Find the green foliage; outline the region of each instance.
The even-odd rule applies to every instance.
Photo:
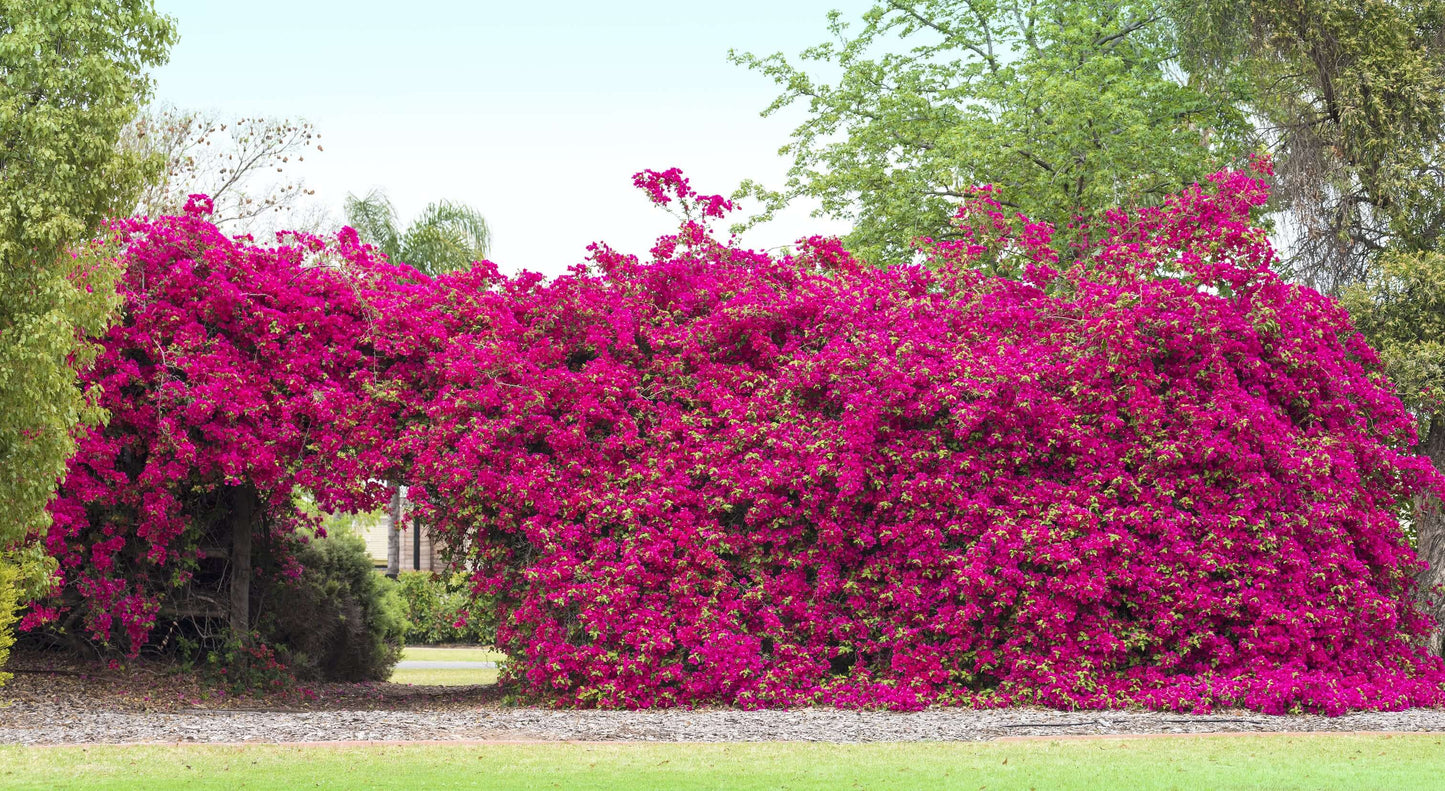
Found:
[[[443,200],[429,204],[404,232],[399,229],[396,209],[382,192],[373,190],[362,199],[348,194],[344,209],[347,223],[355,228],[364,242],[374,245],[391,260],[404,262],[429,275],[436,275],[470,268],[472,263],[486,257],[490,241],[490,231],[484,217],[476,210],[463,204]]]
[[[1003,204],[1061,228],[1075,217],[1134,202],[1149,203],[1203,177],[1247,152],[1248,125],[1229,90],[1182,81],[1172,72],[1177,44],[1161,3],[1094,0],[963,2],[956,0],[888,0],[869,9],[856,32],[835,12],[829,16],[832,40],[804,51],[799,59],[838,71],[837,82],[826,83],[778,54],[765,57],[733,52],[733,61],[772,77],[784,92],[763,114],[806,101],[809,115],[781,152],[794,158],[785,189],[775,193],[749,181],[739,193],[764,199],[763,220],[797,196],[818,199],[821,214],[855,221],[848,246],[876,264],[908,258],[915,237],[951,238],[957,231],[947,222],[968,187],[990,183],[1001,187]]]
[[[1445,407],[1445,252],[1393,253],[1381,257],[1366,281],[1347,288],[1341,297],[1356,326],[1369,340],[1385,364],[1386,371],[1398,394],[1412,413],[1422,418],[1422,433],[1427,430],[1430,417]]]
[[[10,649],[15,639],[14,626],[17,619],[17,610],[19,603],[19,596],[22,591],[19,579],[20,571],[16,566],[0,560],[0,667],[4,666],[8,660]],[[0,686],[9,681],[12,676],[10,673],[0,672]]]
[[[44,564],[18,550],[27,537],[42,533],[49,521],[45,508],[73,450],[76,425],[102,417],[76,383],[76,367],[86,365],[95,352],[85,339],[104,330],[118,304],[114,286],[118,273],[101,246],[83,244],[114,210],[127,211],[152,168],[142,157],[118,151],[117,140],[150,89],[144,69],[162,63],[174,36],[170,21],[156,13],[150,0],[0,0],[0,191],[0,548],[27,578],[43,577]]]
[[[260,634],[252,633],[242,640],[232,636],[213,650],[205,652],[201,671],[211,679],[224,685],[235,694],[288,692],[294,689],[298,678],[281,659],[273,647],[262,642]],[[186,641],[184,651],[190,655],[199,654],[198,645]],[[193,669],[193,663],[188,661],[183,665],[183,669]]]
[[[15,574],[13,581],[20,602],[29,602],[47,594],[53,590],[54,574],[59,565],[57,560],[47,552],[46,548],[42,542],[32,542],[21,545],[6,553],[5,560],[0,563],[9,562]]]
[[[396,581],[407,612],[407,624],[406,641],[411,644],[467,643],[493,646],[496,642],[496,618],[489,607],[472,604],[470,582],[462,575],[445,576],[429,572],[404,572],[399,574]]]
[[[361,537],[341,531],[309,542],[294,554],[302,570],[299,579],[271,578],[257,582],[265,588],[258,631],[261,641],[276,648],[283,662],[302,680],[351,681],[386,680],[400,655],[406,624],[406,609],[394,582],[376,573]]]
[[[1202,82],[1238,91],[1276,162],[1276,191],[1293,241],[1292,274],[1333,292],[1366,278],[1382,251],[1436,249],[1445,226],[1445,184],[1439,177],[1445,130],[1445,1],[1389,2],[1382,0],[1228,0],[1206,3],[1175,0],[1169,9],[1180,25],[1184,65]]]

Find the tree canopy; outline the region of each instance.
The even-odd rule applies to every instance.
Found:
[[[1169,9],[1181,30],[1182,64],[1198,82],[1234,91],[1256,123],[1261,146],[1275,158],[1276,205],[1282,212],[1284,238],[1289,243],[1286,274],[1332,293],[1371,278],[1378,259],[1385,253],[1437,249],[1445,229],[1445,181],[1441,178],[1445,140],[1445,1],[1228,0],[1219,3],[1177,2]]]
[[[958,233],[948,221],[970,186],[997,184],[1002,205],[1059,227],[1114,206],[1153,203],[1249,152],[1250,127],[1231,86],[1182,79],[1175,62],[1179,45],[1164,3],[1093,0],[998,1],[890,0],[874,5],[855,28],[835,12],[828,17],[832,39],[804,51],[798,59],[733,52],[732,60],[773,78],[783,92],[764,114],[805,102],[809,114],[781,152],[793,159],[786,186],[779,192],[748,181],[740,192],[765,199],[764,217],[796,197],[817,199],[822,214],[854,221],[848,247],[878,264],[911,256],[910,242],[919,237],[949,238]],[[813,64],[835,80],[809,72]]]

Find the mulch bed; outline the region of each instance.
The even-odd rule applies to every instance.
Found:
[[[877,741],[977,741],[1003,738],[1264,732],[1445,732],[1445,709],[1418,709],[1396,712],[1361,712],[1335,718],[1311,715],[1273,717],[1246,711],[1220,711],[1205,716],[1141,710],[1069,712],[1030,708],[984,710],[939,709],[911,712],[818,708],[748,711],[727,708],[632,711],[562,710],[510,705],[496,686],[430,687],[381,683],[305,685],[269,694],[233,694],[174,663],[151,659],[114,663],[53,652],[17,649],[5,669],[16,675],[0,692],[0,744],[249,743],[316,743],[433,740],[705,742],[760,741],[872,742]]]
[[[354,683],[298,683],[294,688],[238,693],[227,689],[225,685],[174,662],[160,659],[110,660],[80,658],[66,652],[16,648],[3,669],[14,676],[0,691],[0,706],[51,704],[117,712],[176,712],[196,709],[290,711],[356,710],[449,710],[498,704],[503,694],[494,686],[422,686],[376,682]]]

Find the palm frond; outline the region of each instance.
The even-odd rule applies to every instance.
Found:
[[[400,258],[403,249],[402,240],[398,229],[396,209],[383,191],[372,189],[363,199],[348,193],[344,203],[344,212],[346,223],[356,229],[363,242],[373,245],[381,252],[394,259]]]
[[[401,258],[418,269],[432,275],[469,268],[472,263],[486,257],[491,239],[490,229],[480,212],[467,205],[444,200],[429,204],[407,230],[401,241]]]

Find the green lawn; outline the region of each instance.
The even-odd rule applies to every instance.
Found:
[[[498,677],[498,670],[494,669],[400,669],[394,671],[389,681],[399,684],[457,686],[487,684],[495,684]]]
[[[593,743],[381,746],[372,747],[182,746],[0,748],[0,787],[11,789],[304,789],[432,788],[519,789],[836,789],[1188,789],[1438,789],[1445,771],[1445,738],[1440,735],[1214,736],[1046,740],[981,743],[838,745],[795,743],[693,744]]]
[[[402,660],[421,661],[483,661],[500,662],[506,658],[505,654],[491,649],[481,648],[437,648],[420,646],[416,647],[408,646],[403,649]]]
[[[498,674],[497,669],[417,669],[413,670],[395,670],[390,680],[395,683],[417,685],[439,685],[452,686],[496,683]],[[451,648],[405,647],[401,660],[426,661],[482,661],[499,662],[505,660],[505,654],[490,649],[476,648]]]

